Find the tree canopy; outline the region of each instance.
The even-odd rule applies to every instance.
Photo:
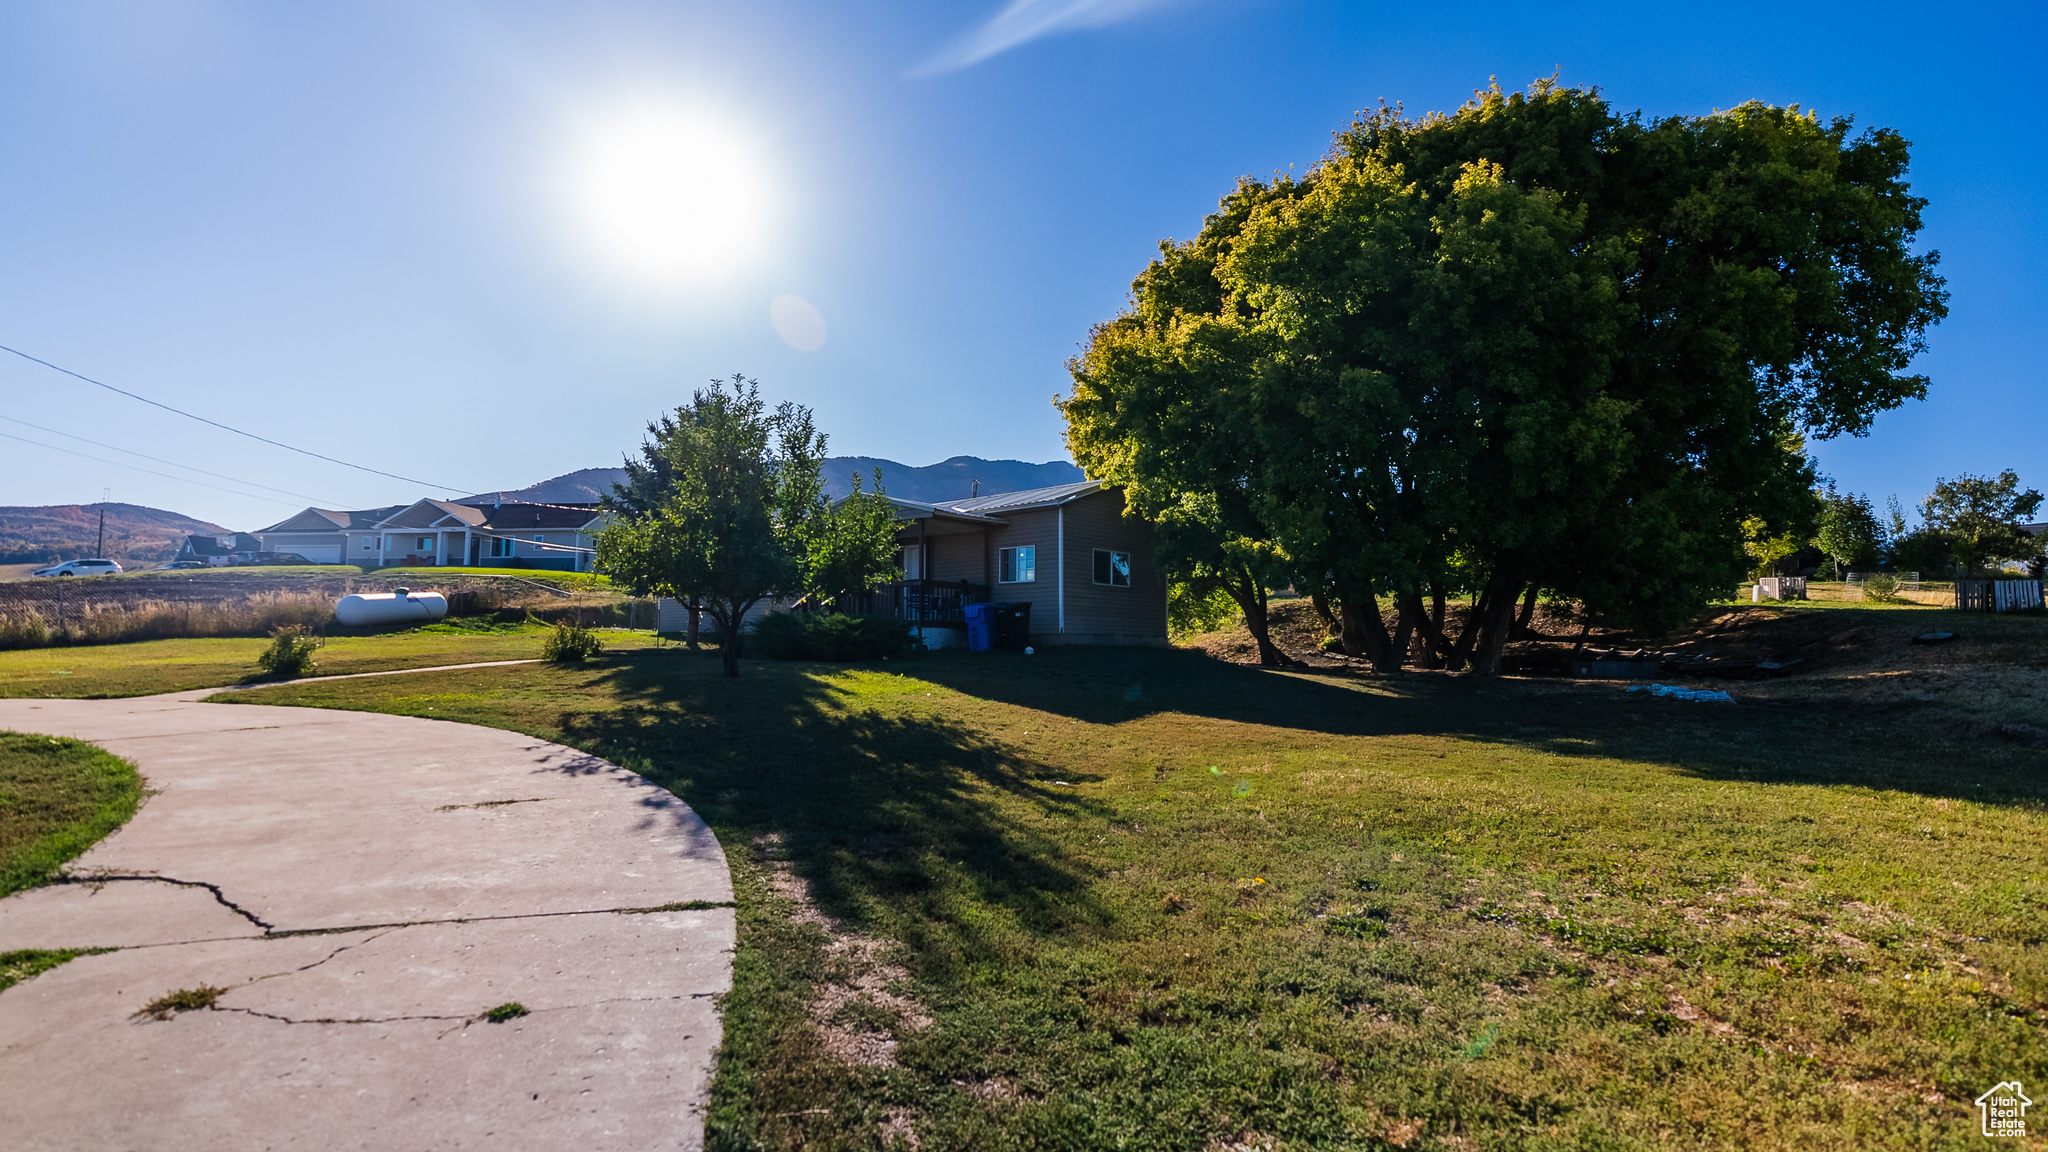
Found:
[[[740,624],[749,610],[763,599],[813,594],[829,598],[863,587],[889,572],[894,528],[882,491],[860,492],[836,506],[827,498],[820,473],[827,442],[807,408],[786,401],[770,411],[753,380],[738,375],[695,392],[690,403],[650,424],[638,460],[626,460],[627,477],[604,502],[610,517],[595,537],[599,565],[639,594],[655,593],[702,605],[719,627],[726,675],[739,674]]]
[[[1926,529],[1947,543],[1952,559],[1966,575],[2012,560],[2039,562],[2043,552],[2043,541],[2021,527],[2037,514],[2044,500],[2042,493],[2032,489],[2021,490],[2018,474],[2008,468],[1995,477],[1963,474],[1953,480],[1939,479],[1921,507]]]
[[[1134,283],[1130,307],[1093,330],[1062,403],[1073,457],[1095,476],[1125,485],[1132,509],[1162,522],[1194,518],[1235,551],[1202,550],[1167,530],[1168,563],[1219,569],[1255,552],[1341,608],[1347,647],[1391,668],[1410,644],[1425,663],[1495,668],[1517,607],[1539,590],[1581,601],[1602,618],[1658,632],[1743,578],[1746,539],[1777,536],[1810,520],[1814,475],[1801,438],[1864,433],[1876,413],[1924,394],[1927,380],[1906,370],[1946,303],[1934,256],[1911,252],[1923,204],[1906,187],[1907,144],[1894,133],[1754,103],[1709,116],[1649,120],[1614,112],[1597,91],[1539,82],[1527,94],[1487,90],[1455,113],[1414,119],[1387,107],[1357,119],[1306,176],[1240,181],[1192,241],[1168,243]],[[1439,605],[1447,591],[1474,598],[1468,625],[1454,637]],[[1399,629],[1382,626],[1382,596],[1400,608]]]
[[[1887,540],[1885,530],[1867,496],[1854,493],[1838,494],[1831,483],[1819,496],[1820,510],[1815,544],[1832,560],[1839,575],[1853,566],[1865,566],[1875,563]]]

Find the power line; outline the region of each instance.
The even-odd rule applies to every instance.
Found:
[[[96,446],[248,486],[313,501],[317,505],[325,505],[333,503],[322,498],[282,489],[223,474],[217,473],[67,433],[13,417],[0,415],[0,419]]]
[[[0,345],[1,350],[77,379],[190,419],[255,440],[307,456],[361,471],[452,492],[463,490],[456,487],[424,481],[349,462],[291,445],[233,427],[162,403],[89,377],[7,346]]]
[[[274,499],[172,475],[118,461],[113,461],[68,449],[46,444],[0,431],[0,438],[5,438],[109,465],[126,468],[180,482],[208,488],[248,498],[292,507],[293,502]]]

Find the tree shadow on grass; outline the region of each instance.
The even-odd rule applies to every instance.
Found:
[[[1052,768],[942,716],[897,714],[856,705],[814,666],[751,661],[743,680],[720,678],[715,660],[674,652],[626,653],[595,674],[618,702],[608,707],[566,711],[559,720],[565,738],[649,777],[683,797],[712,826],[774,849],[807,883],[818,906],[844,921],[864,924],[880,904],[908,907],[946,900],[949,888],[970,884],[977,899],[1008,909],[1018,926],[1035,933],[1064,933],[1109,919],[1089,893],[1094,877],[1034,824],[1103,815],[1096,805],[1053,781]]]
[[[2048,800],[2048,753],[1987,737],[1933,711],[1878,713],[1856,706],[1750,700],[1734,705],[1657,698],[1619,682],[1468,678],[1426,673],[1367,678],[1281,673],[1219,661],[1191,651],[1132,648],[1064,648],[1034,655],[941,653],[909,664],[904,671],[968,695],[1107,726],[1164,714],[1181,714],[1312,734],[1346,737],[1434,736],[1497,744],[1572,759],[1640,760],[1706,778],[1770,784],[1865,787],[1998,803]]]

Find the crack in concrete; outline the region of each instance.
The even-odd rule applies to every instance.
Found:
[[[92,886],[95,890],[106,883],[120,881],[138,881],[166,883],[179,886],[201,888],[209,891],[220,904],[260,928],[268,935],[275,933],[275,926],[257,916],[229,899],[218,885],[203,881],[182,880],[161,875],[106,872],[92,872],[83,874],[66,874],[51,880],[52,884],[81,884]]]
[[[640,915],[666,912],[723,909],[735,908],[737,903],[730,901],[688,901],[647,907],[622,907],[427,919],[410,921],[299,929],[279,929],[266,932],[266,938],[281,938],[448,924],[484,923],[516,920],[599,915]]]
[[[119,873],[94,873],[58,876],[50,884],[79,884],[96,888],[110,882],[157,882],[206,889],[219,903],[263,930],[259,937],[211,937],[121,945],[128,949],[175,947],[250,939],[275,940],[309,936],[389,931],[420,926],[451,925],[578,916],[615,915],[643,915],[667,912],[729,909],[737,907],[734,901],[688,901],[641,907],[623,907],[446,918],[295,929],[277,928],[226,898],[220,887],[209,882],[181,880],[158,875]],[[368,941],[362,941],[336,951],[342,951]]]
[[[466,809],[483,809],[528,803],[545,802],[552,798],[526,798],[522,799],[501,800],[480,802],[468,804],[455,804],[438,806],[435,811],[442,812]]]
[[[631,915],[736,908],[735,902],[694,900],[651,906],[626,906],[609,908],[442,918],[296,929],[278,928],[227,898],[219,885],[203,881],[184,880],[153,874],[92,872],[80,874],[65,874],[51,880],[50,884],[80,884],[96,888],[110,882],[155,882],[206,889],[222,905],[262,929],[264,939],[281,939],[304,936],[338,934],[446,924],[484,923],[513,920],[613,914]],[[220,937],[129,946],[134,947],[163,947],[238,939],[242,937]]]
[[[460,1021],[459,1027],[441,1032],[440,1037],[464,1029],[487,1018],[490,1010],[468,1015],[440,1014],[413,1014],[385,1017],[345,1017],[295,1018],[276,1013],[215,1003],[207,1006],[206,1011],[237,1013],[292,1025],[347,1025],[380,1024],[420,1021]],[[718,995],[709,991],[665,996],[607,998],[592,1002],[531,1009],[521,1013],[522,1017],[601,1007],[619,1003],[656,1003],[703,999]]]

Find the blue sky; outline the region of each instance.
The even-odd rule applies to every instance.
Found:
[[[1416,112],[1453,108],[1492,76],[1513,87],[1555,71],[1648,115],[1699,114],[1754,98],[1898,128],[1914,143],[1914,181],[1953,293],[1951,318],[1931,334],[1929,400],[1881,417],[1871,437],[1818,445],[1823,467],[1849,489],[1916,500],[1937,476],[2010,467],[2048,487],[2046,187],[2034,88],[2048,43],[2044,6],[1389,6],[1261,0],[1044,0],[879,4],[499,3],[14,3],[0,9],[0,343],[224,423],[403,476],[468,490],[520,485],[579,467],[616,464],[648,419],[709,377],[746,371],[771,395],[813,405],[837,452],[928,463],[957,454],[1046,460],[1064,455],[1052,399],[1090,325],[1113,314],[1161,237],[1187,237],[1238,175],[1307,167],[1354,112],[1385,98]],[[128,500],[253,528],[308,503],[366,507],[438,491],[325,464],[210,429],[0,353],[0,432],[174,475],[170,479],[0,438],[0,505]],[[272,492],[63,438],[62,432],[274,488]]]

